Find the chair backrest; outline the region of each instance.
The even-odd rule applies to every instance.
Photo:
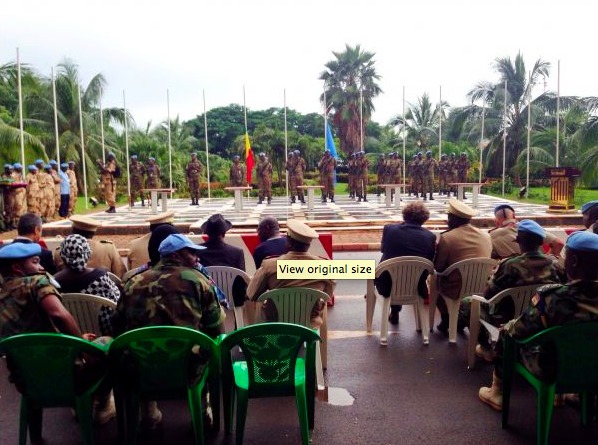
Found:
[[[61,295],[63,304],[73,316],[79,325],[80,329],[84,332],[100,334],[99,315],[101,307],[116,308],[116,302],[106,298],[94,295],[81,293],[66,293]]]
[[[119,287],[123,286],[122,285],[122,280],[115,274],[109,271],[106,272],[107,275],[113,282],[115,284]]]
[[[289,287],[270,290],[260,295],[257,301],[262,302],[269,300],[275,305],[277,312],[279,322],[299,324],[307,327],[311,327],[311,314],[315,304],[321,300],[327,302],[330,297],[325,292],[303,287]]]
[[[225,266],[208,266],[205,268],[218,287],[224,292],[227,298],[228,305],[229,309],[234,307],[233,292],[233,285],[235,278],[240,277],[248,284],[250,280],[250,278],[248,274],[242,270],[233,267]]]
[[[382,273],[386,271],[390,274],[392,281],[392,286],[390,296],[392,304],[412,304],[416,302],[419,297],[418,286],[422,274],[427,271],[430,275],[434,273],[434,266],[432,262],[426,258],[414,256],[405,256],[403,257],[392,258],[382,262],[377,266],[375,275],[377,279]]]
[[[496,304],[502,300],[502,299],[510,297],[514,304],[514,317],[517,317],[523,313],[529,306],[531,297],[535,294],[538,288],[544,284],[529,284],[531,285],[518,286],[505,289],[492,297],[492,304]]]
[[[441,273],[437,272],[438,277],[450,275],[454,271],[458,271],[461,276],[461,285],[460,298],[475,294],[482,294],[485,290],[492,271],[497,264],[497,260],[489,258],[482,257],[480,258],[471,258],[454,263]]]
[[[91,390],[100,379],[84,381],[85,376],[82,370],[81,356],[85,354],[101,358],[105,357],[105,351],[103,347],[77,337],[54,333],[27,333],[6,338],[0,342],[0,353],[6,354],[8,366],[10,370],[12,380],[21,394],[30,400],[35,401],[42,406],[74,406],[75,395]]]
[[[246,360],[249,380],[248,385],[250,397],[258,395],[294,395],[295,367],[298,354],[302,346],[306,344],[306,376],[315,375],[315,342],[320,341],[320,337],[316,332],[309,328],[295,324],[283,323],[264,323],[244,327],[224,336],[220,346],[223,373],[230,373],[231,363],[231,350],[238,345],[241,349]]]
[[[167,397],[186,394],[187,388],[192,386],[205,376],[207,371],[217,375],[219,366],[219,352],[215,341],[205,334],[194,329],[177,326],[150,326],[129,331],[119,336],[110,344],[109,353],[111,361],[117,369],[116,377],[129,388],[148,394]]]
[[[575,323],[550,328],[535,335],[528,339],[518,342],[528,346],[553,344],[556,352],[556,392],[563,392],[577,393],[586,392],[598,392],[598,350],[598,322],[588,322],[586,323]]]

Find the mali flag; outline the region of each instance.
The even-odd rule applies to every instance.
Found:
[[[251,148],[248,134],[246,132],[245,137],[245,152],[246,172],[247,184],[251,184],[252,176],[252,172],[254,165],[254,160],[253,153]]]

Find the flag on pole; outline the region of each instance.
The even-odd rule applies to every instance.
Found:
[[[246,169],[246,173],[247,183],[250,184],[252,179],[252,172],[254,165],[254,159],[252,150],[250,144],[248,133],[246,131],[245,138],[245,153]]]
[[[329,126],[328,121],[326,121],[326,126],[325,145],[326,149],[330,151],[331,156],[336,159],[338,159],[338,155],[337,154],[333,137],[330,125]],[[333,175],[333,183],[336,184],[336,170],[334,170]]]

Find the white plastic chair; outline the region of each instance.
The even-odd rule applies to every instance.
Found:
[[[250,280],[249,275],[242,270],[227,266],[207,266],[205,268],[218,287],[220,287],[227,297],[228,307],[233,308],[235,317],[236,328],[245,327],[243,306],[235,306],[232,292],[234,280],[239,276],[248,284]]]
[[[429,310],[430,326],[433,327],[436,304],[438,296],[442,296],[445,300],[449,315],[449,343],[456,343],[458,316],[461,298],[476,294],[483,294],[487,286],[488,279],[498,262],[494,259],[483,257],[463,260],[453,264],[442,272],[436,271],[436,291],[431,293]],[[461,276],[461,288],[459,298],[455,299],[444,297],[441,293],[438,284],[439,280],[448,277],[453,271],[458,271]]]
[[[404,256],[386,260],[378,264],[375,273],[376,279],[385,271],[390,274],[392,282],[390,298],[382,298],[382,313],[380,333],[380,344],[386,346],[388,341],[388,317],[391,304],[413,305],[416,324],[416,329],[422,331],[424,344],[429,344],[429,333],[428,316],[423,298],[419,297],[418,286],[422,274],[426,271],[430,274],[434,274],[434,267],[432,262],[426,258],[414,256]],[[366,308],[366,324],[369,333],[371,329],[375,306],[375,300]],[[369,287],[373,293],[374,289],[373,283]]]
[[[531,285],[519,286],[506,289],[496,294],[495,296],[488,300],[479,295],[471,295],[471,306],[469,332],[468,353],[468,368],[472,369],[475,365],[476,361],[475,351],[481,324],[487,329],[492,342],[497,342],[499,334],[499,328],[480,318],[481,314],[481,305],[486,305],[490,308],[498,303],[505,298],[509,297],[513,300],[514,306],[514,316],[515,318],[522,314],[529,306],[531,298],[542,284],[533,284]]]
[[[263,302],[268,300],[275,305],[277,311],[278,317],[277,321],[302,325],[311,328],[311,314],[315,305],[322,299],[326,304],[330,298],[329,295],[321,291],[303,287],[290,287],[288,288],[281,288],[267,291],[258,297],[257,302]],[[324,381],[320,342],[316,342],[316,379],[319,390],[324,388]]]
[[[101,308],[106,307],[113,309],[116,308],[116,302],[104,297],[82,293],[64,293],[62,296],[62,303],[73,316],[77,322],[82,332],[93,333],[101,335],[99,320],[99,315]]]
[[[109,271],[106,272],[106,273],[113,283],[119,287],[122,287],[122,280],[115,274]]]

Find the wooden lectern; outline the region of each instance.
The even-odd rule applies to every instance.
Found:
[[[549,205],[548,212],[557,213],[565,213],[569,212],[575,208],[574,201],[575,179],[581,175],[581,171],[576,168],[570,167],[555,167],[551,168],[546,168],[545,174],[550,177],[551,193],[550,203]]]

